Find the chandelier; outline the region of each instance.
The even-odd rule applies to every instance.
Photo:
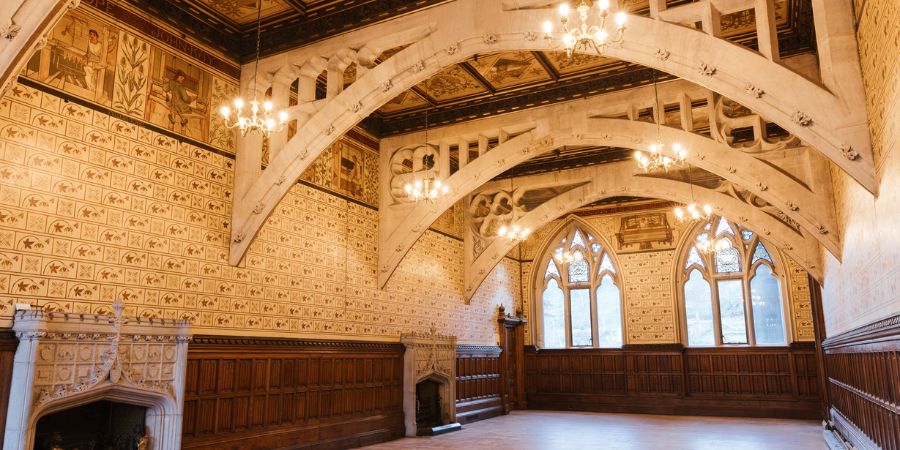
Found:
[[[509,227],[505,225],[500,227],[497,234],[502,238],[505,238],[511,241],[516,241],[520,242],[526,240],[531,231],[528,227],[523,228],[516,224]]]
[[[727,238],[715,239],[711,239],[707,233],[700,233],[696,238],[695,246],[700,253],[705,254],[709,254],[722,251],[726,249],[731,245]]]
[[[447,185],[432,176],[421,180],[416,180],[412,183],[406,183],[404,189],[408,197],[417,203],[421,200],[425,200],[432,203],[441,196],[448,193],[449,189]]]
[[[261,28],[261,2],[257,2],[258,11],[257,26],[256,55],[254,82],[254,96],[253,100],[246,102],[240,97],[233,100],[234,111],[227,105],[223,105],[220,109],[220,113],[224,119],[226,128],[230,129],[237,128],[243,137],[252,132],[260,133],[266,139],[272,132],[279,132],[283,130],[288,117],[287,113],[283,111],[277,114],[278,121],[271,116],[273,107],[271,101],[259,102],[257,96],[256,81],[259,75],[258,68],[261,38],[260,34]],[[250,105],[250,116],[245,115],[244,110],[247,103]]]
[[[665,151],[665,144],[661,142],[660,124],[665,113],[665,108],[660,106],[655,69],[652,73],[652,79],[655,97],[654,109],[657,110],[655,120],[657,127],[657,142],[649,145],[647,154],[641,151],[635,151],[634,157],[640,167],[645,173],[662,169],[666,171],[674,165],[682,165],[686,159],[687,151],[677,142],[672,144],[670,153]]]
[[[513,242],[521,242],[527,239],[528,235],[531,233],[531,229],[527,227],[522,227],[517,224],[514,224],[509,226],[505,225],[501,226],[498,230],[497,235],[501,237]],[[510,193],[511,215],[515,216],[515,206],[513,196],[515,191],[514,186],[515,172],[512,172],[510,179]],[[516,170],[514,166],[513,171]]]
[[[615,37],[611,37],[606,28],[606,21],[609,15],[610,0],[598,0],[594,2],[587,0],[580,0],[576,9],[581,23],[569,28],[569,18],[570,8],[568,4],[564,3],[559,6],[560,21],[563,31],[561,38],[557,39],[553,34],[553,24],[550,20],[543,22],[543,30],[545,34],[545,39],[553,50],[560,47],[565,48],[568,57],[572,58],[574,51],[585,51],[593,49],[597,54],[602,54],[606,46],[610,44],[616,44],[622,42],[627,16],[622,10],[614,15],[616,24]],[[591,23],[589,15],[591,11],[592,3],[596,3],[598,23]]]
[[[421,180],[416,179],[411,183],[407,182],[404,186],[404,190],[409,198],[416,202],[423,200],[433,203],[438,198],[449,192],[449,187],[434,176],[431,168],[425,169],[425,177]],[[425,114],[424,148],[431,148],[428,143],[427,135],[428,131],[428,112],[426,109]],[[422,160],[427,159],[427,154]]]
[[[677,207],[674,209],[674,213],[677,219],[680,223],[684,223],[692,221],[707,220],[709,219],[712,213],[712,208],[709,204],[705,204],[700,207],[697,206],[697,204],[692,202],[684,207]]]
[[[580,261],[584,258],[581,252],[577,251],[573,252],[569,250],[564,251],[559,247],[553,256],[557,263],[562,264],[564,263],[567,264]]]

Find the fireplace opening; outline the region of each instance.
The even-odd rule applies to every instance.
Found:
[[[50,414],[39,419],[36,427],[34,450],[142,450],[149,448],[147,444],[145,420],[147,408],[128,404],[106,401],[99,401]]]
[[[416,385],[416,424],[420,435],[427,433],[428,435],[433,428],[442,425],[441,410],[440,383],[430,379],[427,379],[420,382]]]

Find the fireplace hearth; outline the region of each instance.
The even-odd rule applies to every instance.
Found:
[[[98,401],[43,416],[37,423],[34,450],[74,449],[89,450],[137,450],[142,440],[146,440],[145,416],[147,408],[140,406],[108,401]]]
[[[429,435],[440,434],[461,429],[460,424],[456,422],[455,384],[456,378],[456,337],[439,335],[432,329],[430,333],[414,333],[401,335],[401,342],[406,348],[404,355],[404,384],[403,395],[406,436]]]

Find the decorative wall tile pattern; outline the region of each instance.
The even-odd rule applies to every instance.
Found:
[[[831,336],[890,316],[900,310],[900,240],[896,231],[900,218],[900,156],[896,150],[900,141],[900,72],[896,69],[900,63],[900,46],[896,24],[900,19],[900,5],[890,0],[868,0],[864,2],[856,2],[859,18],[857,35],[877,177],[881,181],[877,200],[841,171],[832,168],[837,217],[843,237],[844,246],[840,262],[827,253],[825,257],[825,282],[823,286],[823,305],[827,335]]]
[[[9,327],[14,303],[32,303],[50,310],[102,313],[116,297],[127,301],[126,315],[192,320],[197,333],[270,335],[395,340],[402,333],[437,327],[440,333],[455,335],[464,343],[495,343],[497,302],[513,307],[518,280],[514,261],[497,267],[469,306],[463,300],[462,241],[428,231],[413,248],[387,289],[379,292],[376,279],[378,211],[308,186],[296,185],[277,207],[239,267],[227,265],[233,173],[231,159],[169,138],[128,122],[64,101],[50,94],[19,85],[0,101],[0,326]]]

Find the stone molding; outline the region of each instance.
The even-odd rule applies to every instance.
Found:
[[[179,448],[181,436],[181,418],[186,370],[187,344],[191,340],[190,325],[183,321],[122,317],[123,302],[115,302],[115,316],[91,314],[56,313],[33,310],[16,312],[13,329],[19,340],[14,362],[13,377],[3,450],[24,450],[32,448],[37,421],[44,415],[104,399],[139,405],[147,407],[147,425],[151,439],[151,448],[157,450]]]
[[[403,388],[403,407],[405,418],[405,424],[406,436],[416,436],[416,384],[426,379],[433,379],[441,384],[440,389],[442,416],[442,423],[447,424],[456,422],[456,360],[457,350],[456,337],[437,334],[433,326],[429,332],[417,332],[401,334],[400,341],[405,346],[404,359]]]

